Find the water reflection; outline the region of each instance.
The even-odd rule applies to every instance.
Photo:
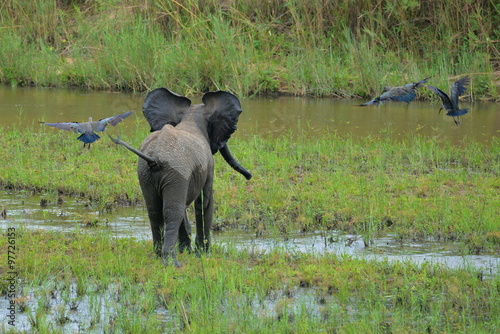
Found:
[[[461,255],[460,243],[430,240],[414,242],[396,242],[394,236],[386,235],[374,238],[370,246],[366,247],[362,236],[356,235],[346,235],[333,231],[326,232],[298,233],[287,236],[286,240],[282,238],[265,238],[252,236],[247,233],[235,233],[231,232],[214,236],[215,240],[224,245],[233,245],[237,248],[255,252],[264,252],[278,248],[290,252],[318,254],[331,253],[341,256],[346,255],[368,259],[382,261],[386,260],[390,262],[395,261],[408,262],[416,264],[426,263],[440,265],[451,268],[471,268],[480,269],[485,276],[492,276],[500,273],[500,255],[496,254],[480,255]]]
[[[146,210],[143,206],[119,206],[110,210],[100,211],[88,201],[82,201],[72,198],[65,199],[61,204],[49,201],[41,206],[42,201],[46,200],[44,195],[33,196],[5,191],[0,191],[0,211],[6,210],[6,217],[0,217],[0,223],[3,230],[14,224],[19,227],[51,231],[74,231],[80,229],[106,229],[118,237],[133,237],[139,239],[146,239],[151,237],[150,226]]]
[[[377,260],[400,261],[407,261],[418,264],[426,262],[454,268],[472,267],[481,270],[486,277],[500,273],[500,254],[461,255],[460,243],[434,241],[430,240],[415,242],[395,242],[393,236],[385,235],[375,238],[371,247],[365,247],[362,235],[342,235],[332,231],[288,234],[285,241],[281,235],[267,238],[257,237],[249,231],[231,231],[214,234],[213,243],[250,251],[266,252],[277,248],[289,252],[304,252],[316,254],[333,253],[340,256],[345,255]],[[48,202],[45,207],[40,205],[45,196],[28,196],[0,191],[0,211],[6,209],[7,217],[0,217],[0,225],[3,231],[12,226],[53,231],[80,231],[84,230],[89,232],[105,230],[117,237],[130,237],[151,240],[151,233],[146,210],[143,206],[129,207],[118,207],[108,211],[99,211],[87,202],[68,198],[61,204]]]
[[[239,123],[239,129],[235,136],[251,136],[255,135],[272,136],[292,135],[300,131],[309,132],[315,136],[330,132],[357,137],[388,135],[402,137],[416,134],[445,141],[451,141],[457,144],[464,140],[473,139],[486,143],[500,135],[500,104],[481,102],[460,104],[465,108],[470,108],[469,113],[462,117],[462,123],[458,128],[451,117],[438,113],[440,102],[388,103],[378,107],[373,106],[359,107],[363,100],[338,100],[326,98],[306,98],[290,97],[268,98],[259,97],[250,99],[241,99],[243,110]],[[77,90],[37,88],[15,88],[0,86],[0,125],[9,125],[17,123],[38,125],[39,121],[55,122],[66,121],[85,121],[90,117],[96,119],[130,110],[136,111],[135,120],[144,126],[146,136],[149,128],[140,111],[145,95],[136,94],[101,92],[92,92]],[[201,97],[190,97],[193,103],[201,103]],[[131,126],[131,122],[124,122],[120,127]]]

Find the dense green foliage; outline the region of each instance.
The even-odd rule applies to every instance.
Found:
[[[53,233],[27,231],[17,227],[14,238],[18,255],[16,259],[17,285],[17,328],[0,323],[1,333],[20,333],[22,317],[29,325],[27,333],[295,333],[497,333],[500,328],[499,275],[487,278],[473,269],[448,269],[429,264],[418,266],[407,263],[376,262],[332,255],[292,254],[277,250],[266,253],[239,251],[232,247],[214,247],[210,255],[199,258],[192,254],[181,254],[182,268],[166,267],[151,254],[152,243],[128,238],[121,239],[102,231],[81,231],[77,233]],[[7,237],[0,238],[0,249],[7,250]],[[0,261],[0,272],[7,272],[6,261]],[[3,292],[6,288],[5,279],[0,286]]]
[[[416,136],[392,139],[390,133],[359,139],[328,134],[313,138],[305,131],[292,141],[284,137],[267,139],[255,136],[245,139],[236,137],[231,142],[231,149],[238,160],[253,173],[254,179],[247,181],[228,166],[219,154],[216,155],[215,200],[216,209],[214,225],[216,229],[243,227],[260,234],[273,235],[285,235],[299,231],[337,230],[360,235],[368,242],[380,231],[393,233],[400,239],[430,237],[460,240],[466,245],[466,252],[479,252],[500,247],[498,220],[500,213],[500,198],[497,193],[500,186],[500,146],[494,138],[489,146],[467,141],[459,146]],[[0,141],[0,160],[10,162],[3,167],[0,179],[0,186],[19,190],[23,189],[50,192],[56,202],[58,191],[66,194],[83,196],[87,200],[96,201],[101,208],[110,203],[136,203],[142,201],[136,173],[137,157],[120,146],[116,146],[106,138],[96,142],[90,150],[65,132],[45,128],[35,131],[27,127],[4,128]],[[125,141],[138,148],[144,137],[147,127],[139,122],[128,126]]]
[[[431,76],[435,85],[445,87],[458,76],[469,75],[474,79],[470,93],[477,97],[499,99],[498,68],[500,57],[500,5],[491,0],[423,1],[408,0],[398,1],[251,0],[247,1],[190,0],[186,1],[156,0],[103,1],[93,0],[42,0],[38,1],[5,0],[0,7],[0,65],[0,81],[15,85],[74,86],[102,89],[143,91],[153,87],[166,86],[184,95],[215,89],[229,90],[242,95],[261,93],[287,93],[300,95],[341,96],[370,95],[379,92],[383,86],[397,85]]]

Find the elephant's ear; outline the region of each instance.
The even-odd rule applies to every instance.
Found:
[[[157,88],[148,94],[143,105],[143,113],[151,127],[151,132],[161,130],[167,123],[175,126],[180,122],[183,114],[189,109],[191,102],[188,98],[178,95],[164,88]]]
[[[239,100],[233,94],[222,91],[215,92],[208,92],[203,96],[202,100],[206,107],[206,111],[210,114],[208,121],[208,132],[212,153],[214,154],[225,145],[232,134],[236,131],[237,127],[238,118],[242,110]]]

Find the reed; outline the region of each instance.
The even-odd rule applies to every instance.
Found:
[[[500,23],[500,8],[491,1],[457,1],[450,3],[427,1],[376,2],[361,0],[347,2],[259,0],[251,1],[224,1],[202,0],[174,1],[158,0],[150,1],[134,0],[118,2],[86,1],[59,2],[46,0],[29,3],[19,0],[6,0],[0,9],[0,22],[4,28],[0,32],[1,62],[0,81],[14,85],[73,86],[101,89],[143,91],[153,87],[166,85],[186,95],[216,89],[225,89],[243,95],[276,93],[283,94],[350,97],[372,95],[384,86],[397,85],[431,76],[441,86],[446,86],[459,75],[473,76],[472,97],[497,99],[500,95],[495,65],[500,57],[498,27]]]

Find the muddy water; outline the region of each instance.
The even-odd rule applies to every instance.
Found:
[[[379,107],[358,107],[365,100],[343,100],[308,98],[280,97],[279,98],[263,98],[241,99],[243,111],[240,117],[236,136],[249,136],[258,135],[271,136],[290,135],[300,130],[308,132],[315,136],[328,132],[334,132],[340,135],[348,134],[357,137],[380,135],[405,136],[415,134],[457,143],[465,139],[473,139],[487,143],[494,137],[500,136],[500,103],[461,103],[462,107],[470,108],[470,112],[461,118],[462,124],[458,128],[450,117],[438,112],[441,103],[415,102],[408,105],[404,103],[389,103]],[[0,126],[15,124],[33,124],[37,127],[39,121],[53,122],[70,121],[87,121],[89,117],[100,119],[129,110],[136,110],[136,120],[144,123],[145,133],[149,130],[141,112],[144,95],[59,89],[29,88],[15,88],[0,86]],[[193,103],[200,103],[200,97],[191,97]],[[120,128],[126,128],[131,122],[120,123]]]
[[[487,277],[500,273],[500,254],[464,255],[459,243],[446,242],[430,240],[415,242],[396,242],[392,235],[381,235],[374,239],[370,247],[366,247],[362,235],[342,235],[332,231],[290,234],[285,237],[281,236],[257,237],[250,231],[232,231],[213,235],[213,242],[228,247],[234,247],[251,251],[265,252],[276,248],[290,252],[305,252],[317,254],[331,253],[376,260],[405,261],[421,264],[425,262],[453,268],[467,268],[478,269]],[[85,202],[69,198],[62,203],[44,203],[44,196],[28,196],[0,191],[0,211],[5,209],[7,213],[6,217],[0,217],[0,225],[3,231],[12,226],[53,231],[86,231],[90,233],[104,230],[117,237],[130,237],[149,240],[151,238],[148,218],[145,208],[141,206],[131,207],[119,207],[108,210],[101,211]]]

